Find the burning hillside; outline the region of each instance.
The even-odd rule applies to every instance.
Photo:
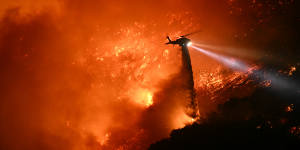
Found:
[[[235,18],[238,10],[237,6],[230,1],[192,1],[188,3],[180,0],[175,2],[170,0],[145,2],[141,1],[116,1],[88,0],[84,2],[77,0],[67,0],[46,2],[42,1],[25,0],[9,1],[3,0],[0,4],[0,65],[1,69],[0,86],[1,95],[0,116],[0,130],[1,134],[0,149],[14,150],[27,149],[33,150],[38,149],[52,150],[56,149],[75,150],[89,149],[118,150],[133,150],[146,149],[152,143],[168,136],[171,131],[192,123],[196,120],[186,113],[190,101],[189,96],[191,88],[187,83],[192,83],[183,69],[182,54],[179,46],[165,45],[167,35],[173,38],[201,29],[203,31],[191,38],[198,42],[229,44],[235,44],[246,37],[241,38],[240,33],[245,32],[250,39],[252,31],[244,28],[253,22],[243,25]],[[241,98],[252,94],[255,86],[247,74],[230,70],[216,61],[191,49],[190,50],[195,88],[197,109],[201,118],[232,97]],[[237,56],[246,61],[252,62],[260,58]],[[245,51],[250,57],[258,51]],[[293,75],[296,69],[292,69],[287,73]],[[245,41],[242,46],[252,45]],[[226,50],[219,53],[226,55]],[[224,24],[220,29],[219,24]]]

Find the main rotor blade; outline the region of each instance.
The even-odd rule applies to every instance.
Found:
[[[203,31],[199,30],[194,32],[193,32],[180,36],[182,37],[186,37],[191,35],[194,34],[201,32]]]

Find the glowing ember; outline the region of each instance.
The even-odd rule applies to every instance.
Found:
[[[289,104],[291,105],[288,105],[285,109],[286,112],[290,112],[294,111],[295,107],[294,104]]]
[[[185,110],[181,110],[181,109],[177,111],[176,114],[176,118],[173,123],[173,128],[176,129],[184,127],[186,125],[188,125],[193,123],[197,120],[187,115],[184,111]]]
[[[100,143],[101,147],[102,146],[106,144],[107,144],[107,142],[109,139],[111,134],[110,133],[106,133],[102,139],[97,141]]]
[[[266,81],[262,81],[260,84],[265,87],[270,87],[272,83],[272,81],[270,80],[264,80]]]
[[[300,126],[294,126],[290,128],[290,134],[294,136],[298,136],[299,138],[300,134]]]
[[[196,97],[199,109],[198,111],[202,114],[203,112],[204,114],[208,111],[210,111],[215,110],[217,105],[226,102],[232,95],[245,96],[250,95],[254,88],[248,85],[251,85],[251,80],[248,79],[248,75],[240,72],[234,72],[225,69],[220,66],[213,70],[215,71],[209,72],[205,71],[205,70],[197,72],[195,78],[195,85],[197,97]]]
[[[153,97],[151,93],[148,93],[147,95],[147,99],[146,106],[148,106],[148,107],[152,105],[153,103],[152,97]]]
[[[141,105],[139,106],[147,107],[151,106],[153,103],[153,98],[152,100],[153,96],[152,94],[149,90],[145,89],[138,89],[134,91],[133,100],[135,103]]]
[[[294,74],[292,73],[296,71],[296,67],[295,66],[291,66],[288,74],[290,75],[288,76],[292,76]]]

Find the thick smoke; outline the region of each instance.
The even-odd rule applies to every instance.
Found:
[[[1,85],[1,123],[0,127],[1,135],[0,145],[1,149],[97,149],[143,149],[153,142],[167,135],[172,129],[181,127],[189,120],[184,111],[185,95],[186,91],[181,85],[186,83],[185,77],[177,73],[180,67],[180,52],[164,45],[164,38],[167,33],[175,35],[194,30],[198,26],[189,19],[196,18],[191,13],[187,13],[182,9],[178,12],[174,12],[172,7],[181,3],[172,4],[167,1],[158,3],[154,2],[148,3],[136,1],[134,6],[124,1],[119,2],[97,1],[90,0],[85,2],[77,1],[63,1],[50,3],[31,1],[1,2],[0,47]],[[147,107],[143,102],[149,98],[153,100],[153,106]]]
[[[78,49],[69,40],[70,36],[60,30],[51,14],[43,13],[37,15],[20,17],[20,10],[16,8],[8,10],[1,21],[1,57],[1,94],[2,98],[1,105],[1,149],[73,149],[73,142],[77,141],[79,145],[83,146],[85,144],[79,132],[71,128],[66,127],[67,122],[80,119],[83,109],[80,101],[86,94],[92,81],[89,77],[89,74],[85,72],[85,68],[79,66],[75,66],[70,63],[76,54]]]

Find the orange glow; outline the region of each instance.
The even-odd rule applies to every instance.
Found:
[[[56,0],[52,1],[32,0],[5,0],[0,2],[0,28],[1,64],[2,68],[1,89],[5,93],[2,100],[4,104],[1,110],[10,120],[11,125],[0,128],[8,146],[14,147],[18,145],[22,149],[35,149],[40,144],[42,148],[69,149],[133,150],[146,149],[153,142],[168,136],[172,129],[180,128],[197,121],[187,115],[185,110],[189,100],[186,96],[187,91],[182,87],[186,82],[180,73],[181,61],[181,52],[178,46],[165,45],[167,35],[173,38],[204,28],[205,32],[193,36],[192,40],[224,41],[230,37],[220,37],[235,29],[226,17],[227,8],[218,9],[220,5],[209,5],[209,9],[205,4],[209,1],[195,1],[191,2],[166,0],[162,1],[109,1],[89,0],[85,1],[73,0]],[[226,89],[235,88],[243,85],[246,80],[246,76],[236,72],[224,71],[222,66],[210,59],[191,52],[191,58],[195,75],[195,85],[200,112],[210,112],[212,107],[227,100],[230,94]],[[203,13],[204,10],[213,10],[213,13]],[[197,5],[203,9],[193,8]],[[221,23],[223,28],[218,28]]]
[[[208,72],[204,70],[196,73],[195,80],[195,85],[198,102],[199,111],[203,116],[209,111],[215,110],[217,105],[226,102],[231,96],[242,97],[251,94],[254,88],[251,85],[252,81],[248,79],[248,74],[244,74],[240,72],[234,72],[227,70],[220,66],[217,66],[214,71]]]
[[[290,112],[294,111],[294,104],[289,104],[291,105],[288,105],[285,109],[286,112]]]
[[[291,66],[288,74],[290,75],[288,76],[292,76],[294,74],[292,73],[296,71],[296,67],[295,66]]]
[[[196,120],[193,118],[189,116],[185,113],[185,111],[180,109],[180,111],[179,109],[176,113],[176,119],[174,119],[173,126],[174,130],[175,129],[181,128],[187,125],[189,125],[195,122]]]
[[[153,94],[149,91],[145,89],[138,89],[134,91],[133,100],[135,103],[144,107],[148,107],[152,105],[153,103]]]
[[[100,140],[98,141],[100,144],[100,145],[104,146],[103,145],[107,144],[108,139],[109,141],[110,133],[106,133],[104,137]]]
[[[270,80],[266,80],[262,82],[261,81],[261,85],[266,87],[270,87],[272,83],[272,81]]]

